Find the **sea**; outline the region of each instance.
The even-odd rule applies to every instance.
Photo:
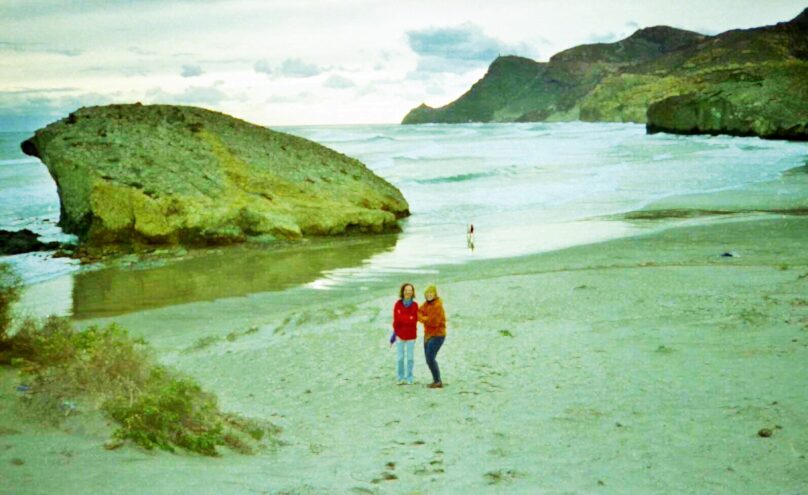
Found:
[[[63,312],[86,318],[161,305],[300,287],[309,290],[336,290],[346,287],[364,287],[384,277],[437,273],[436,266],[526,255],[635,234],[646,226],[620,220],[619,216],[671,196],[739,189],[754,183],[776,179],[783,171],[806,164],[805,144],[725,136],[648,135],[640,124],[570,122],[554,123],[301,126],[272,128],[301,136],[357,159],[401,190],[410,205],[411,216],[401,221],[402,233],[392,236],[322,239],[278,247],[217,249],[189,260],[122,267],[82,266],[75,260],[51,257],[51,253],[34,253],[0,258],[14,267],[28,286],[57,283],[64,287]],[[43,163],[22,153],[19,146],[32,132],[0,132],[0,230],[32,229],[46,240],[72,240],[58,228],[59,201],[55,185]],[[117,293],[136,302],[116,303],[106,296]],[[466,235],[470,225],[474,226],[473,240]],[[86,293],[82,302],[77,301],[77,293]]]

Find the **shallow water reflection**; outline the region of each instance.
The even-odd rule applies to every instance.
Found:
[[[197,253],[188,258],[175,261],[167,261],[161,266],[119,268],[113,267],[75,274],[72,295],[72,313],[74,318],[83,319],[112,316],[136,311],[192,302],[242,296],[259,292],[275,291],[309,283],[320,278],[324,271],[359,266],[373,256],[393,249],[397,241],[397,235],[380,235],[330,239],[318,239],[284,247],[252,246],[240,246]]]

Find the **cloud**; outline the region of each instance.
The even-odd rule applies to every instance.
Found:
[[[79,70],[78,72],[90,74],[99,74],[106,75],[110,74],[117,75],[121,75],[127,77],[144,77],[152,74],[156,71],[152,70],[153,64],[144,63],[140,63],[140,65],[121,65],[114,67],[94,65]]]
[[[106,0],[83,0],[79,1],[51,0],[38,0],[34,2],[27,0],[3,0],[3,13],[7,18],[18,21],[52,17],[56,11],[61,16],[87,16],[103,14],[118,14],[122,12],[129,14],[135,14],[146,9],[163,7],[166,2],[162,0],[127,0],[123,2],[114,2]],[[195,0],[175,3],[187,3],[196,5],[203,4],[210,4],[225,3],[225,0]]]
[[[237,99],[223,91],[216,85],[210,86],[191,86],[178,93],[169,93],[160,88],[153,88],[146,92],[146,98],[151,101],[163,103],[168,103],[215,106],[225,100]]]
[[[426,80],[439,73],[464,74],[486,67],[500,55],[518,55],[536,59],[539,55],[536,48],[526,43],[510,44],[486,35],[479,26],[467,22],[456,27],[430,28],[406,32],[409,47],[418,55],[417,69],[407,75],[407,79]],[[543,38],[538,37],[539,43],[547,41]]]
[[[60,118],[81,107],[103,105],[114,103],[127,103],[141,99],[129,95],[125,96],[118,92],[103,94],[92,92],[76,92],[73,87],[46,89],[20,89],[8,91],[0,91],[0,117],[5,118],[17,116],[45,116]],[[209,86],[191,86],[178,93],[170,93],[160,88],[154,88],[146,92],[143,98],[144,102],[152,102],[197,105],[214,107],[224,101],[242,100],[244,96],[239,94],[233,95],[227,93],[216,84]]]
[[[91,92],[82,93],[76,92],[71,88],[55,88],[51,89],[27,89],[8,91],[0,91],[0,115],[63,116],[81,107],[87,106],[104,105],[113,102],[119,95],[118,93],[108,94],[103,94]]]
[[[608,33],[603,33],[593,34],[587,37],[585,41],[586,44],[611,43],[618,41],[625,37],[621,34],[610,32]]]
[[[199,76],[203,74],[203,70],[197,65],[183,65],[182,67],[181,76],[185,78],[194,77]]]
[[[271,104],[280,104],[295,103],[307,101],[311,100],[313,96],[310,92],[306,91],[292,95],[275,94],[267,98],[264,102]]]
[[[454,59],[484,61],[489,61],[499,53],[500,44],[496,39],[486,36],[479,27],[472,24],[467,23],[458,27],[452,28],[432,28],[416,31],[411,31],[407,33],[408,42],[413,51],[422,56],[431,56],[449,60]]]
[[[470,23],[465,23],[456,27],[430,28],[406,32],[409,47],[418,55],[418,64],[416,72],[425,73],[435,73],[440,72],[463,73],[489,65],[499,54],[513,54],[516,48],[484,34],[480,27]]]
[[[278,69],[278,74],[283,76],[303,78],[315,76],[323,72],[323,69],[315,65],[306,63],[299,59],[285,59]]]
[[[55,48],[49,47],[42,43],[24,43],[0,41],[0,51],[4,50],[17,52],[32,53],[43,53],[56,54],[65,56],[74,57],[81,55],[83,52],[82,50],[66,48]]]
[[[146,50],[142,48],[138,47],[131,47],[127,48],[127,50],[132,53],[143,56],[150,56],[157,55],[157,52],[150,50]]]
[[[263,59],[256,62],[254,66],[255,72],[279,77],[306,78],[318,75],[325,71],[325,68],[304,62],[300,59],[285,59],[278,67],[273,68],[267,60]]]
[[[12,95],[28,95],[54,93],[66,93],[79,91],[79,88],[73,87],[56,87],[54,88],[25,88],[21,89],[0,91],[0,95],[8,97]]]
[[[337,89],[343,89],[355,87],[356,85],[353,81],[349,79],[335,74],[330,76],[324,83],[325,87]]]
[[[593,33],[586,38],[585,43],[613,43],[624,39],[640,29],[640,24],[634,21],[625,22],[623,29],[619,32],[597,33]]]
[[[254,64],[254,69],[256,73],[261,73],[269,75],[273,72],[271,68],[269,63],[265,60],[259,60]]]

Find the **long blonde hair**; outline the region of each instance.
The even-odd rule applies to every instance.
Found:
[[[424,293],[426,296],[426,293],[432,291],[435,295],[436,300],[438,298],[438,294],[437,289],[435,284],[431,284],[427,286]]]

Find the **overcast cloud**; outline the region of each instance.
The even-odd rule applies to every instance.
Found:
[[[203,71],[200,66],[196,65],[183,65],[181,72],[181,76],[186,78],[199,76],[203,74]]]
[[[0,123],[4,115],[62,115],[84,105],[137,101],[202,105],[262,124],[368,123],[399,122],[408,110],[423,102],[436,107],[456,99],[484,74],[497,55],[513,54],[544,60],[564,49],[583,43],[616,41],[643,27],[664,24],[708,34],[769,24],[794,18],[805,7],[804,0],[761,2],[757,0],[680,0],[625,0],[610,2],[563,0],[505,0],[501,2],[345,0],[321,0],[257,2],[253,0],[203,1],[128,0],[124,2],[95,0],[0,0]]]

